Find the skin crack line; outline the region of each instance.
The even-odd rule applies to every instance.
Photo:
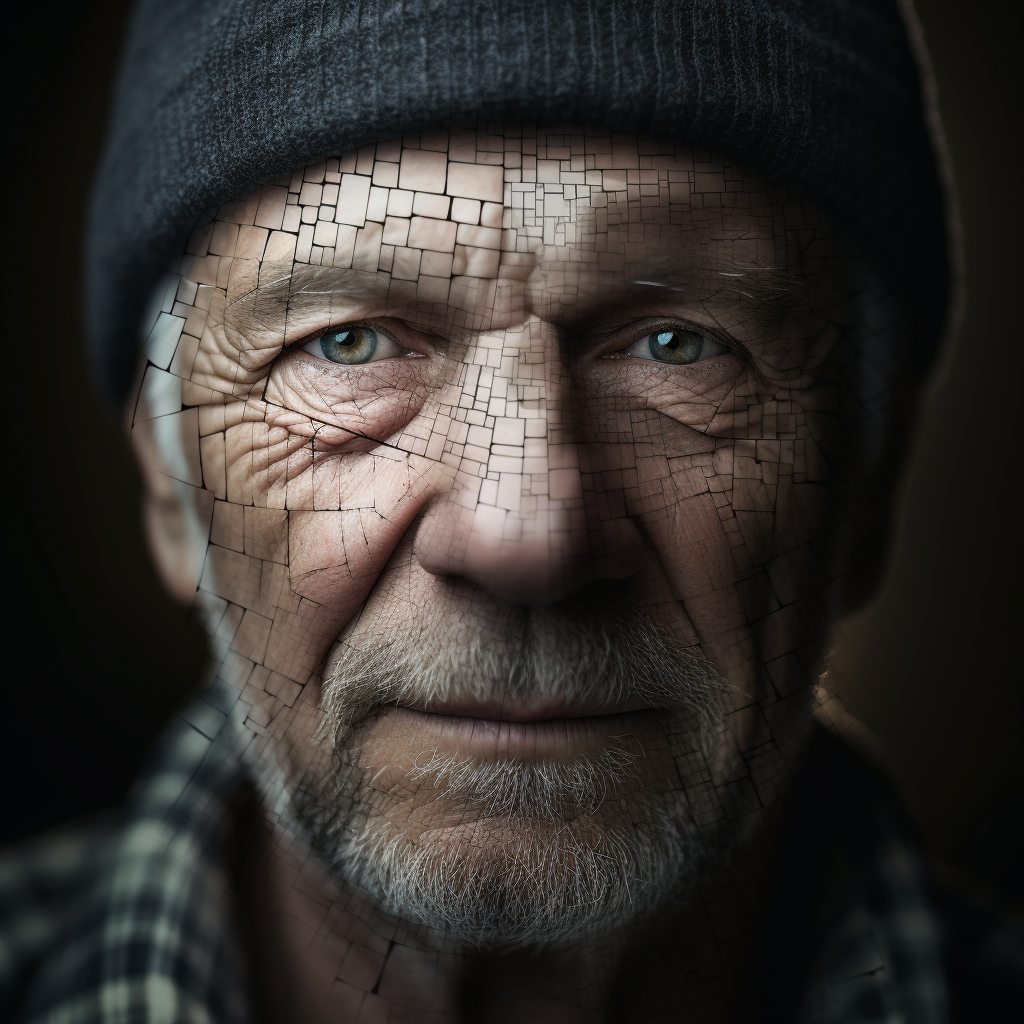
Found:
[[[841,444],[856,447],[860,424],[841,421],[839,359],[865,302],[881,301],[874,278],[854,268],[834,230],[806,195],[721,155],[597,130],[494,126],[423,133],[341,154],[268,182],[194,227],[177,273],[159,284],[147,322],[130,434],[147,482],[146,528],[165,583],[205,619],[219,683],[238,691],[248,768],[276,809],[256,857],[268,889],[250,897],[282,945],[305,952],[268,968],[310,1021],[344,1019],[356,991],[368,1019],[387,1019],[383,993],[417,1020],[453,1019],[465,987],[485,969],[516,1020],[542,1006],[557,1019],[600,1020],[624,964],[656,942],[635,980],[680,1006],[703,1006],[708,1020],[724,1019],[747,956],[790,775],[811,732],[813,667],[839,605],[845,514],[832,486]],[[728,894],[729,940],[707,946],[705,904],[712,890]],[[307,892],[330,914],[306,935]]]

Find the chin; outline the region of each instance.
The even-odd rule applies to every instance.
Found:
[[[381,909],[425,931],[430,939],[450,947],[470,948],[571,946],[592,941],[657,913],[670,901],[683,899],[715,852],[711,837],[695,829],[681,795],[649,808],[644,821],[625,823],[597,812],[562,821],[527,815],[484,816],[426,830],[410,828],[392,816],[366,819],[364,825],[351,829],[340,849],[335,849],[335,868],[347,884],[364,894]]]

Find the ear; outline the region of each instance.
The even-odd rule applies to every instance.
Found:
[[[155,388],[143,388],[141,371],[136,390],[138,398],[127,415],[132,447],[144,483],[143,524],[156,569],[168,591],[186,606],[193,602],[206,557],[214,503],[214,493],[203,489],[199,450],[198,421],[195,416],[168,414],[167,408],[154,407],[151,391],[161,398],[160,380]],[[180,406],[180,395],[176,395],[176,404]],[[164,379],[170,375],[158,373]]]
[[[144,446],[134,443],[136,453],[142,473],[145,488],[142,503],[144,529],[158,574],[168,591],[179,601],[187,605],[191,604],[195,597],[198,580],[193,532],[189,528],[189,512],[186,508],[177,482],[165,473],[138,449]]]

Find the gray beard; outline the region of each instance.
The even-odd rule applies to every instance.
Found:
[[[628,699],[668,710],[674,758],[704,780],[722,730],[720,704],[728,686],[700,653],[664,634],[647,615],[635,610],[584,615],[549,609],[514,610],[498,635],[475,629],[467,638],[441,635],[429,628],[339,642],[332,653],[320,703],[324,714],[311,765],[292,764],[283,782],[290,807],[287,815],[323,865],[386,912],[423,927],[437,940],[468,947],[567,945],[624,927],[655,913],[669,901],[685,896],[702,870],[728,853],[733,839],[724,824],[696,827],[682,777],[670,791],[629,790],[629,826],[604,821],[601,809],[621,799],[619,788],[639,775],[641,755],[614,741],[596,755],[565,760],[456,758],[426,750],[406,777],[429,787],[452,808],[471,812],[466,824],[437,830],[415,841],[380,810],[380,797],[359,767],[358,727],[376,711],[389,705],[441,701],[460,694],[487,700],[522,697],[572,700],[600,694],[610,709]]]

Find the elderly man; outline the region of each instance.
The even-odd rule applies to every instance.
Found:
[[[948,1020],[940,925],[913,837],[883,782],[834,735],[845,727],[821,661],[833,617],[861,601],[873,581],[904,410],[936,343],[947,291],[940,197],[909,45],[896,7],[883,3],[781,4],[340,4],[143,4],[137,13],[92,221],[92,314],[101,380],[125,416],[147,487],[145,523],[166,586],[202,618],[214,652],[207,685],[168,735],[118,829],[90,849],[82,907],[49,929],[18,994],[24,1020],[135,1021]],[[55,890],[60,850],[8,869],[25,886]]]

